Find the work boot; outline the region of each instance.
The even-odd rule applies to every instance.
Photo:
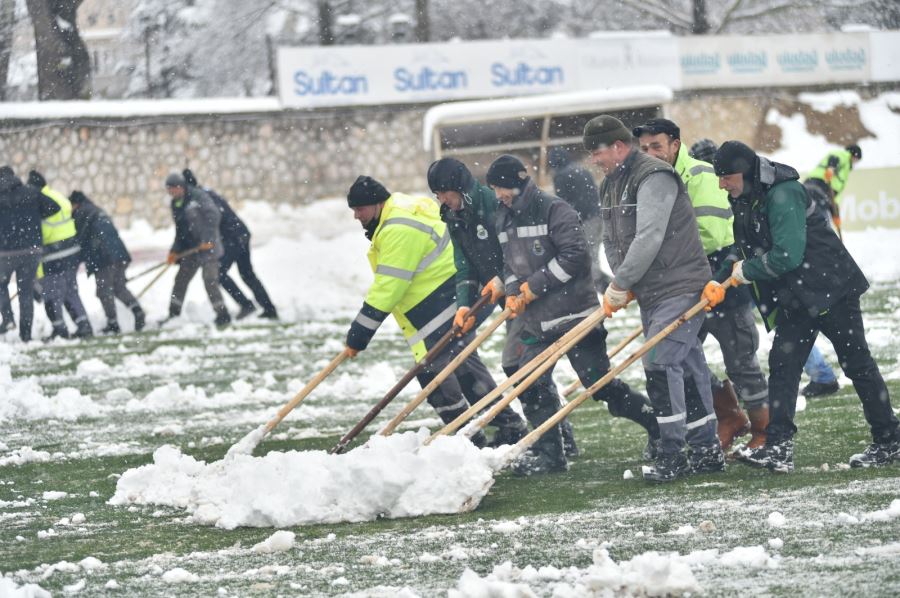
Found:
[[[713,388],[713,405],[718,422],[717,433],[722,450],[728,450],[736,437],[743,436],[751,431],[751,422],[740,407],[732,383],[726,379],[719,388]]]
[[[759,448],[742,448],[735,452],[736,458],[741,461],[750,465],[760,467],[765,467],[771,471],[777,473],[790,473],[794,470],[793,455],[793,440],[785,440],[781,442],[773,444],[767,444]]]
[[[641,459],[645,462],[651,463],[655,461],[658,453],[659,439],[655,438],[649,437],[646,445],[641,454]]]
[[[856,468],[863,468],[886,465],[894,461],[900,461],[900,435],[893,440],[885,443],[879,443],[873,442],[867,447],[863,453],[855,454],[849,459],[849,466]]]
[[[121,333],[121,329],[116,321],[110,320],[105,327],[101,330],[101,334],[108,335],[117,335]]]
[[[692,447],[689,457],[690,466],[693,473],[715,473],[725,471],[725,455],[721,446],[715,444],[713,445],[698,447]]]
[[[670,482],[680,477],[686,476],[690,474],[691,468],[687,458],[682,451],[670,454],[659,454],[654,465],[650,466],[643,466],[642,471],[643,479],[649,482],[660,483]]]
[[[43,342],[48,342],[52,340],[57,338],[68,339],[69,335],[68,330],[64,327],[54,327],[50,335],[43,338]]]
[[[75,332],[72,336],[75,338],[85,339],[94,337],[93,332],[90,323],[85,320],[77,325],[77,328]]]
[[[256,309],[255,305],[251,301],[249,303],[242,305],[235,319],[237,320],[241,320],[247,317],[253,313]]]
[[[146,324],[145,313],[140,306],[133,307],[134,323],[134,327],[136,332],[142,331]]]
[[[10,330],[16,329],[16,324],[14,320],[10,319],[4,319],[0,325],[0,334],[4,334]]]
[[[226,309],[221,309],[216,312],[216,317],[213,323],[218,327],[223,327],[229,325],[231,322],[231,318],[229,314]]]
[[[747,410],[751,426],[751,438],[747,445],[751,449],[759,448],[765,445],[767,436],[766,429],[769,422],[769,414],[767,405]]]
[[[826,396],[834,394],[838,391],[840,387],[838,382],[835,380],[827,383],[811,382],[804,387],[801,392],[802,395],[808,398]]]
[[[575,440],[573,427],[567,416],[559,424],[562,436],[563,446],[566,457],[571,458],[578,457],[580,453]]]
[[[561,460],[552,456],[532,445],[515,463],[512,469],[514,474],[521,477],[554,473],[563,472],[568,470],[568,464],[564,458]]]
[[[516,443],[527,435],[528,431],[526,427],[506,427],[499,428],[487,446],[493,448],[497,448],[504,445],[512,445]]]
[[[270,309],[266,309],[261,313],[259,317],[266,319],[276,320],[280,319],[274,307]]]

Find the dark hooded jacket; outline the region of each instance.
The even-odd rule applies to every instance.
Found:
[[[172,214],[176,229],[175,236],[171,251],[177,253],[181,253],[207,242],[213,243],[213,248],[199,253],[200,257],[205,259],[220,258],[224,253],[220,230],[221,213],[212,198],[203,190],[187,184],[183,198],[179,199],[172,199],[171,206]]]
[[[751,291],[768,329],[772,329],[792,311],[802,310],[814,318],[846,296],[865,292],[868,288],[868,281],[837,235],[821,217],[815,215],[815,205],[798,179],[799,175],[793,167],[758,157],[751,174],[744,177],[745,191],[740,197],[730,199],[735,218],[734,223],[735,244],[744,261],[743,275],[752,282]],[[726,280],[732,268],[729,261],[719,272],[717,279]]]
[[[42,247],[41,220],[58,212],[60,208],[56,203],[36,189],[23,183],[9,167],[1,167],[0,172],[0,255],[12,255],[36,251],[39,253]]]
[[[85,262],[87,274],[93,274],[109,266],[116,264],[126,264],[131,262],[131,257],[120,237],[116,228],[112,221],[105,211],[92,202],[89,198],[79,192],[74,192],[70,200],[74,197],[73,206],[79,206],[72,211],[76,227],[78,240],[81,247],[81,259]],[[75,197],[76,193],[81,196]]]
[[[582,221],[598,216],[600,211],[598,187],[594,178],[588,170],[573,160],[570,153],[565,148],[558,147],[551,149],[547,164],[554,169],[553,183],[556,195],[567,202],[575,209]]]

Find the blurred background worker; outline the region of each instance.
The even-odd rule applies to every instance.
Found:
[[[841,195],[848,181],[850,173],[856,163],[862,159],[862,153],[859,145],[850,145],[842,149],[830,151],[808,175],[803,184],[806,188],[815,202],[817,211],[827,222],[829,218],[840,235],[841,232],[840,211],[839,207]]]

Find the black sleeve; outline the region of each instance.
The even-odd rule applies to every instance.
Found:
[[[59,205],[51,199],[38,191],[34,191],[34,197],[38,204],[40,214],[42,219],[49,217],[60,211]]]

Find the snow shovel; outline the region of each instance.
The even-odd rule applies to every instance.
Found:
[[[136,295],[136,299],[140,299],[162,276],[171,266],[172,264],[167,261],[160,265],[164,266],[160,272]],[[202,245],[197,246],[175,255],[174,262],[199,252],[206,249],[200,249],[204,246]],[[154,266],[154,268],[140,274],[142,275],[157,268],[159,266]]]
[[[594,327],[605,319],[603,308],[599,308],[583,320],[528,363],[513,374],[454,420],[432,435],[424,444],[430,444],[437,436],[451,434],[461,427],[471,418],[483,409],[487,407],[507,390],[527,377],[536,369],[541,369],[539,374],[524,386],[523,390],[560,358],[567,351],[579,341]],[[479,427],[484,427],[501,410],[519,394],[517,392],[508,401],[502,400],[487,414],[482,417],[487,418],[489,414],[494,414]]]
[[[640,336],[643,331],[642,326],[638,326],[629,336],[624,339],[608,354],[608,358],[611,359],[624,349],[629,344],[639,336]],[[562,397],[567,397],[576,391],[581,385],[581,381],[577,379],[564,390]]]
[[[609,383],[625,369],[651,350],[661,341],[684,323],[704,309],[709,303],[708,299],[702,298],[699,302],[647,341],[631,354],[621,363],[613,368],[599,380],[559,410],[555,414],[517,443],[505,457],[500,469],[510,464],[518,458],[548,430],[557,424],[583,402]],[[732,278],[721,285],[727,288],[732,287]]]
[[[230,459],[240,454],[250,455],[254,449],[271,430],[276,426],[298,405],[332,372],[348,357],[347,350],[343,350],[335,357],[286,404],[276,414],[268,423],[253,430],[230,448],[226,454],[225,459]]]
[[[332,454],[338,454],[344,451],[349,444],[411,381],[419,373],[441,353],[459,332],[459,328],[454,324],[437,342],[420,361],[416,363],[360,421],[346,434],[330,452]],[[489,302],[490,295],[485,295],[478,299],[471,309],[473,313]]]
[[[403,420],[414,410],[445,380],[503,323],[508,319],[512,312],[508,309],[504,309],[484,330],[480,332],[472,342],[458,355],[397,414],[379,433],[384,436],[390,435]]]
[[[166,260],[159,263],[138,273],[133,276],[126,278],[126,282],[131,282],[169,264]]]

